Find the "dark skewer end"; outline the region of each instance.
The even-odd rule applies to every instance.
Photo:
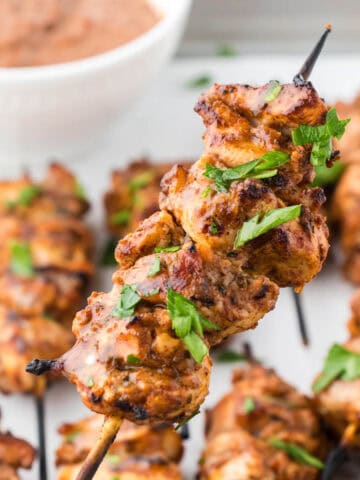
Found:
[[[292,80],[296,86],[302,86],[307,84],[311,73],[316,62],[321,52],[326,40],[328,35],[332,30],[332,26],[330,23],[326,24],[324,33],[321,36],[319,40],[299,71]]]
[[[55,360],[47,360],[33,359],[26,367],[26,372],[37,376],[41,375],[46,372],[52,370],[56,367],[57,367],[57,361]]]

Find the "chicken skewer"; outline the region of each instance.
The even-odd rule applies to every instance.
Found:
[[[231,334],[255,327],[260,318],[274,307],[280,286],[295,286],[298,290],[320,270],[328,249],[326,222],[320,211],[324,198],[321,188],[307,188],[314,175],[311,161],[326,161],[330,156],[329,143],[330,121],[336,125],[336,134],[341,136],[345,127],[322,101],[309,83],[282,85],[272,83],[261,87],[234,85],[216,85],[200,98],[195,110],[203,117],[206,128],[204,156],[189,169],[177,165],[163,178],[159,212],[143,222],[136,231],[119,242],[116,253],[119,268],[114,275],[114,287],[110,293],[93,293],[86,309],[76,316],[73,327],[77,341],[73,348],[59,359],[51,361],[35,360],[28,366],[28,371],[38,374],[47,371],[64,375],[77,386],[84,403],[96,412],[104,414],[113,428],[106,431],[113,436],[119,425],[113,418],[124,418],[137,423],[180,422],[198,410],[207,393],[211,364],[207,347],[217,344]],[[90,479],[94,462],[101,463],[105,438],[94,447],[91,464],[86,461],[78,479]],[[326,151],[309,139],[302,142],[299,131],[320,128],[327,138]]]
[[[200,461],[199,480],[224,480],[236,478],[256,480],[318,480],[329,445],[321,426],[320,416],[316,413],[312,401],[282,380],[272,369],[267,369],[257,363],[253,363],[234,372],[232,390],[219,401],[211,411],[207,412],[206,421],[206,439],[207,443]]]
[[[183,449],[180,435],[174,431],[172,426],[161,424],[155,427],[147,426],[137,426],[125,420],[103,463],[95,477],[102,480],[110,480],[118,477],[124,480],[144,480],[148,478],[155,480],[181,480],[182,476],[178,464],[181,458]],[[59,430],[64,439],[63,443],[57,451],[56,463],[61,466],[58,476],[58,480],[75,480],[77,474],[81,467],[81,463],[85,458],[98,436],[101,429],[102,419],[100,415],[95,415],[76,423],[63,425]]]
[[[35,451],[31,445],[24,440],[19,439],[15,437],[8,432],[0,433],[0,480],[20,480],[17,474],[17,470],[21,468],[26,469],[30,469],[32,465],[36,455]]]
[[[46,385],[46,378],[35,379],[24,372],[24,368],[33,355],[60,355],[71,346],[73,339],[70,329],[70,323],[75,312],[79,308],[86,284],[92,273],[91,255],[92,245],[91,234],[81,219],[88,208],[88,203],[80,192],[75,177],[60,165],[55,163],[50,166],[46,178],[40,183],[33,182],[27,174],[18,180],[0,182],[0,221],[2,228],[0,247],[0,322],[2,333],[0,341],[0,390],[6,393],[34,393],[39,425],[40,460],[41,478],[46,479],[46,463],[42,396]]]

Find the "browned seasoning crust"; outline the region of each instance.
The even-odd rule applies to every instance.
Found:
[[[133,161],[128,167],[121,169],[117,169],[112,172],[110,190],[104,195],[104,203],[106,214],[106,219],[108,230],[117,238],[121,238],[125,235],[133,231],[146,219],[159,210],[159,203],[160,183],[161,179],[166,172],[170,170],[174,163],[167,163],[155,164],[145,158]],[[119,212],[126,212],[124,220],[115,218]],[[128,214],[128,221],[126,218],[126,213]]]
[[[277,98],[269,105],[263,100],[268,87],[250,87],[239,85],[215,86],[201,98],[196,108],[203,118],[206,126],[204,155],[190,168],[178,165],[165,175],[161,183],[160,210],[144,221],[134,232],[120,241],[116,250],[116,259],[120,267],[113,277],[114,287],[110,293],[95,293],[90,297],[88,306],[76,316],[73,326],[77,344],[52,366],[76,384],[85,405],[99,413],[123,417],[138,423],[181,420],[197,410],[207,394],[211,363],[207,354],[200,365],[195,363],[181,340],[175,336],[169,315],[165,307],[166,290],[170,286],[195,304],[198,311],[218,326],[218,331],[205,330],[205,339],[211,347],[231,334],[255,327],[260,319],[275,306],[280,286],[293,286],[299,289],[320,270],[328,249],[328,231],[320,209],[324,197],[321,189],[307,187],[315,175],[309,160],[311,147],[294,147],[291,141],[291,129],[301,124],[319,125],[323,123],[328,109],[309,83],[301,86],[285,85]],[[203,175],[206,162],[221,166],[239,165],[273,149],[280,149],[289,153],[291,161],[279,169],[278,175],[269,180],[249,179],[232,183],[227,193],[213,191],[209,196],[201,195],[205,188],[215,186]],[[302,204],[301,216],[234,250],[235,233],[246,220],[258,213],[262,214],[270,209],[295,204]],[[120,319],[113,313],[124,284],[136,284],[141,300],[136,307],[134,315]],[[159,272],[152,276],[147,276],[154,259],[154,246],[170,247],[174,245],[181,247],[177,252],[156,254],[160,262]],[[212,220],[216,221],[218,230],[211,233],[210,226]],[[126,361],[130,354],[137,358],[136,364]]]
[[[27,441],[14,437],[10,432],[0,432],[0,480],[19,480],[18,469],[30,469],[33,463],[36,454],[34,449]]]
[[[351,437],[351,443],[356,444],[360,447],[360,379],[356,379],[349,381],[338,379],[331,383],[328,387],[321,391],[315,396],[318,408],[325,421],[330,427],[340,438],[344,435],[347,427],[354,425],[354,431]],[[346,349],[358,354],[360,354],[360,292],[358,289],[352,297],[351,306],[352,313],[348,326],[350,337],[343,345]]]
[[[95,476],[93,480],[111,480],[118,477],[122,480],[144,480],[150,478],[156,480],[181,480],[182,478],[178,464],[182,456],[183,447],[180,435],[171,427],[164,424],[156,426],[137,426],[125,420],[120,430],[104,461]],[[56,462],[59,467],[58,480],[75,480],[81,464],[99,435],[103,419],[99,414],[72,424],[64,424],[59,430],[63,437],[63,442],[56,452]]]
[[[321,429],[319,417],[316,413],[310,400],[280,378],[273,370],[257,365],[252,365],[246,368],[234,372],[232,390],[220,400],[212,410],[207,412],[206,435],[206,446],[200,462],[200,480],[231,480],[236,477],[245,480],[313,480],[321,478],[319,472],[316,468],[296,462],[284,452],[269,445],[269,440],[275,437],[285,442],[291,442],[305,449],[314,456],[322,458],[326,455],[327,447],[326,441]],[[251,398],[252,410],[247,413],[245,404]]]
[[[346,278],[355,284],[360,285],[360,218],[359,214],[360,206],[360,96],[358,96],[351,102],[337,102],[336,109],[341,117],[345,116],[351,118],[351,121],[347,127],[346,133],[340,141],[336,142],[335,148],[339,148],[341,152],[341,160],[345,165],[345,170],[336,187],[332,200],[330,214],[331,218],[339,229],[340,241],[344,256],[344,263],[343,268]]]
[[[61,165],[55,163],[50,166],[47,174],[42,182],[36,183],[28,176],[12,181],[0,181],[0,225],[2,234],[0,241],[0,326],[2,334],[0,340],[0,389],[6,393],[21,392],[31,392],[39,387],[39,381],[24,371],[26,364],[35,356],[51,357],[60,355],[71,346],[73,339],[70,329],[71,320],[79,307],[84,294],[84,289],[93,272],[92,258],[93,242],[92,235],[82,218],[88,207],[88,203],[76,193],[77,186],[75,177]],[[15,241],[24,244],[30,249],[31,261],[34,271],[32,276],[23,276],[16,273],[11,269],[12,257],[11,244]],[[32,199],[20,205],[18,201],[25,190],[34,188],[39,189]]]

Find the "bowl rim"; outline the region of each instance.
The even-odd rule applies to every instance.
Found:
[[[182,19],[186,14],[190,8],[193,0],[176,0],[174,3],[174,8],[164,15],[162,19],[149,30],[129,42],[102,53],[81,59],[68,62],[41,66],[27,67],[0,67],[0,81],[21,83],[25,83],[36,80],[46,80],[46,81],[66,78],[103,70],[113,65],[135,56],[145,49],[151,46],[164,36],[171,29],[178,19]]]

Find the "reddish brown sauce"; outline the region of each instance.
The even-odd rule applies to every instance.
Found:
[[[147,0],[0,0],[0,66],[7,67],[36,66],[67,62],[88,57],[105,52],[130,41],[147,31],[157,23],[161,18],[159,14]]]

